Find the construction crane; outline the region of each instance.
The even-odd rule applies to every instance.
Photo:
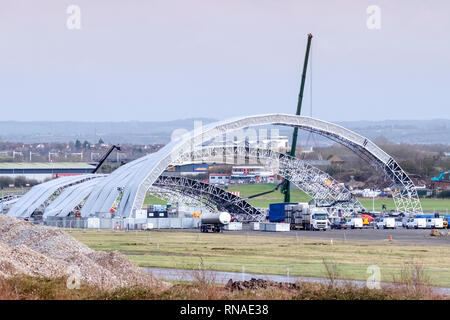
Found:
[[[114,145],[112,145],[101,158],[98,163],[96,167],[92,172],[92,173],[96,173],[99,169],[110,154],[116,149],[119,151],[121,150],[120,146]]]
[[[300,115],[304,89],[307,69],[309,55],[312,37],[313,37],[311,33],[308,36],[306,51],[301,82],[301,85],[299,93],[296,115]],[[246,200],[264,195],[270,193],[274,192],[281,187],[281,191],[284,195],[284,202],[290,202],[290,184],[289,180],[283,179],[283,181],[279,184],[272,190],[250,196]],[[291,150],[287,154],[295,157],[296,148],[298,132],[298,128],[295,126],[294,130]]]
[[[296,115],[300,115],[301,111],[303,96],[304,89],[306,77],[307,68],[312,36],[313,38],[312,34],[308,34],[308,38],[305,56],[301,81],[301,84],[299,93],[297,106]],[[289,204],[290,200],[290,184],[289,180],[284,179],[283,184],[280,191],[284,194],[284,202]],[[291,150],[288,153],[290,156],[295,157],[298,132],[298,128],[295,126],[293,134]]]

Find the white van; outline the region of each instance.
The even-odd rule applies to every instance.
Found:
[[[425,218],[410,218],[407,223],[406,228],[409,229],[423,229],[427,227],[427,223]]]
[[[357,228],[362,229],[363,227],[363,220],[362,218],[354,217],[356,218],[351,218],[348,220],[347,221],[347,227],[351,227],[349,228],[353,229]]]
[[[395,229],[396,227],[396,223],[395,218],[389,217],[384,217],[386,218],[382,218],[376,223],[376,227],[379,229],[389,229],[387,228]]]
[[[426,221],[426,228],[429,228],[434,229],[432,228],[438,229],[442,229],[443,227],[443,218],[427,218]]]

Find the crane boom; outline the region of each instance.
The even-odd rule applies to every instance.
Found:
[[[96,173],[98,170],[102,165],[107,158],[112,152],[115,148],[116,149],[119,151],[121,150],[120,146],[114,145],[112,145],[103,155],[99,161],[96,167],[92,172],[92,173]]]
[[[304,89],[306,77],[307,68],[310,49],[312,37],[312,33],[308,34],[308,38],[305,56],[301,81],[301,84],[299,93],[297,106],[296,115],[300,115],[301,111],[303,96]],[[289,181],[285,179],[281,191],[284,195],[284,202],[290,202],[290,185]],[[298,128],[294,127],[292,143],[290,154],[293,157],[295,157],[297,140],[298,132]]]

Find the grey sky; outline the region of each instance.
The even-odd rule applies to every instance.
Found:
[[[39,0],[1,0],[0,6],[0,102],[3,120],[165,120],[196,117],[224,118],[259,113],[282,112],[291,113],[295,110],[307,32],[313,32],[312,62],[313,82],[313,116],[330,121],[361,120],[450,118],[449,86],[450,82],[450,2],[446,0],[373,0],[270,1],[262,0],[192,0],[188,1],[158,0],[123,1],[115,0]],[[81,30],[66,29],[67,8],[71,3],[81,7]],[[366,7],[374,4],[381,8],[381,30],[368,30]],[[310,115],[310,80],[308,75],[303,114]]]

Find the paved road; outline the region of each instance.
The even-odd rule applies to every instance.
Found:
[[[431,231],[428,229],[422,230],[408,229],[380,230],[374,229],[350,230],[352,229],[342,230],[312,231],[305,231],[301,230],[297,231],[281,232],[272,232],[256,231],[250,230],[250,225],[244,225],[244,230],[240,231],[224,231],[225,234],[232,234],[258,236],[285,237],[314,238],[328,240],[332,239],[335,240],[358,241],[388,241],[391,234],[392,235],[393,243],[406,243],[424,245],[450,245],[450,231],[441,229],[440,232],[447,235],[437,237],[437,236],[430,236]],[[199,232],[199,229],[165,229],[160,231],[179,232]]]

